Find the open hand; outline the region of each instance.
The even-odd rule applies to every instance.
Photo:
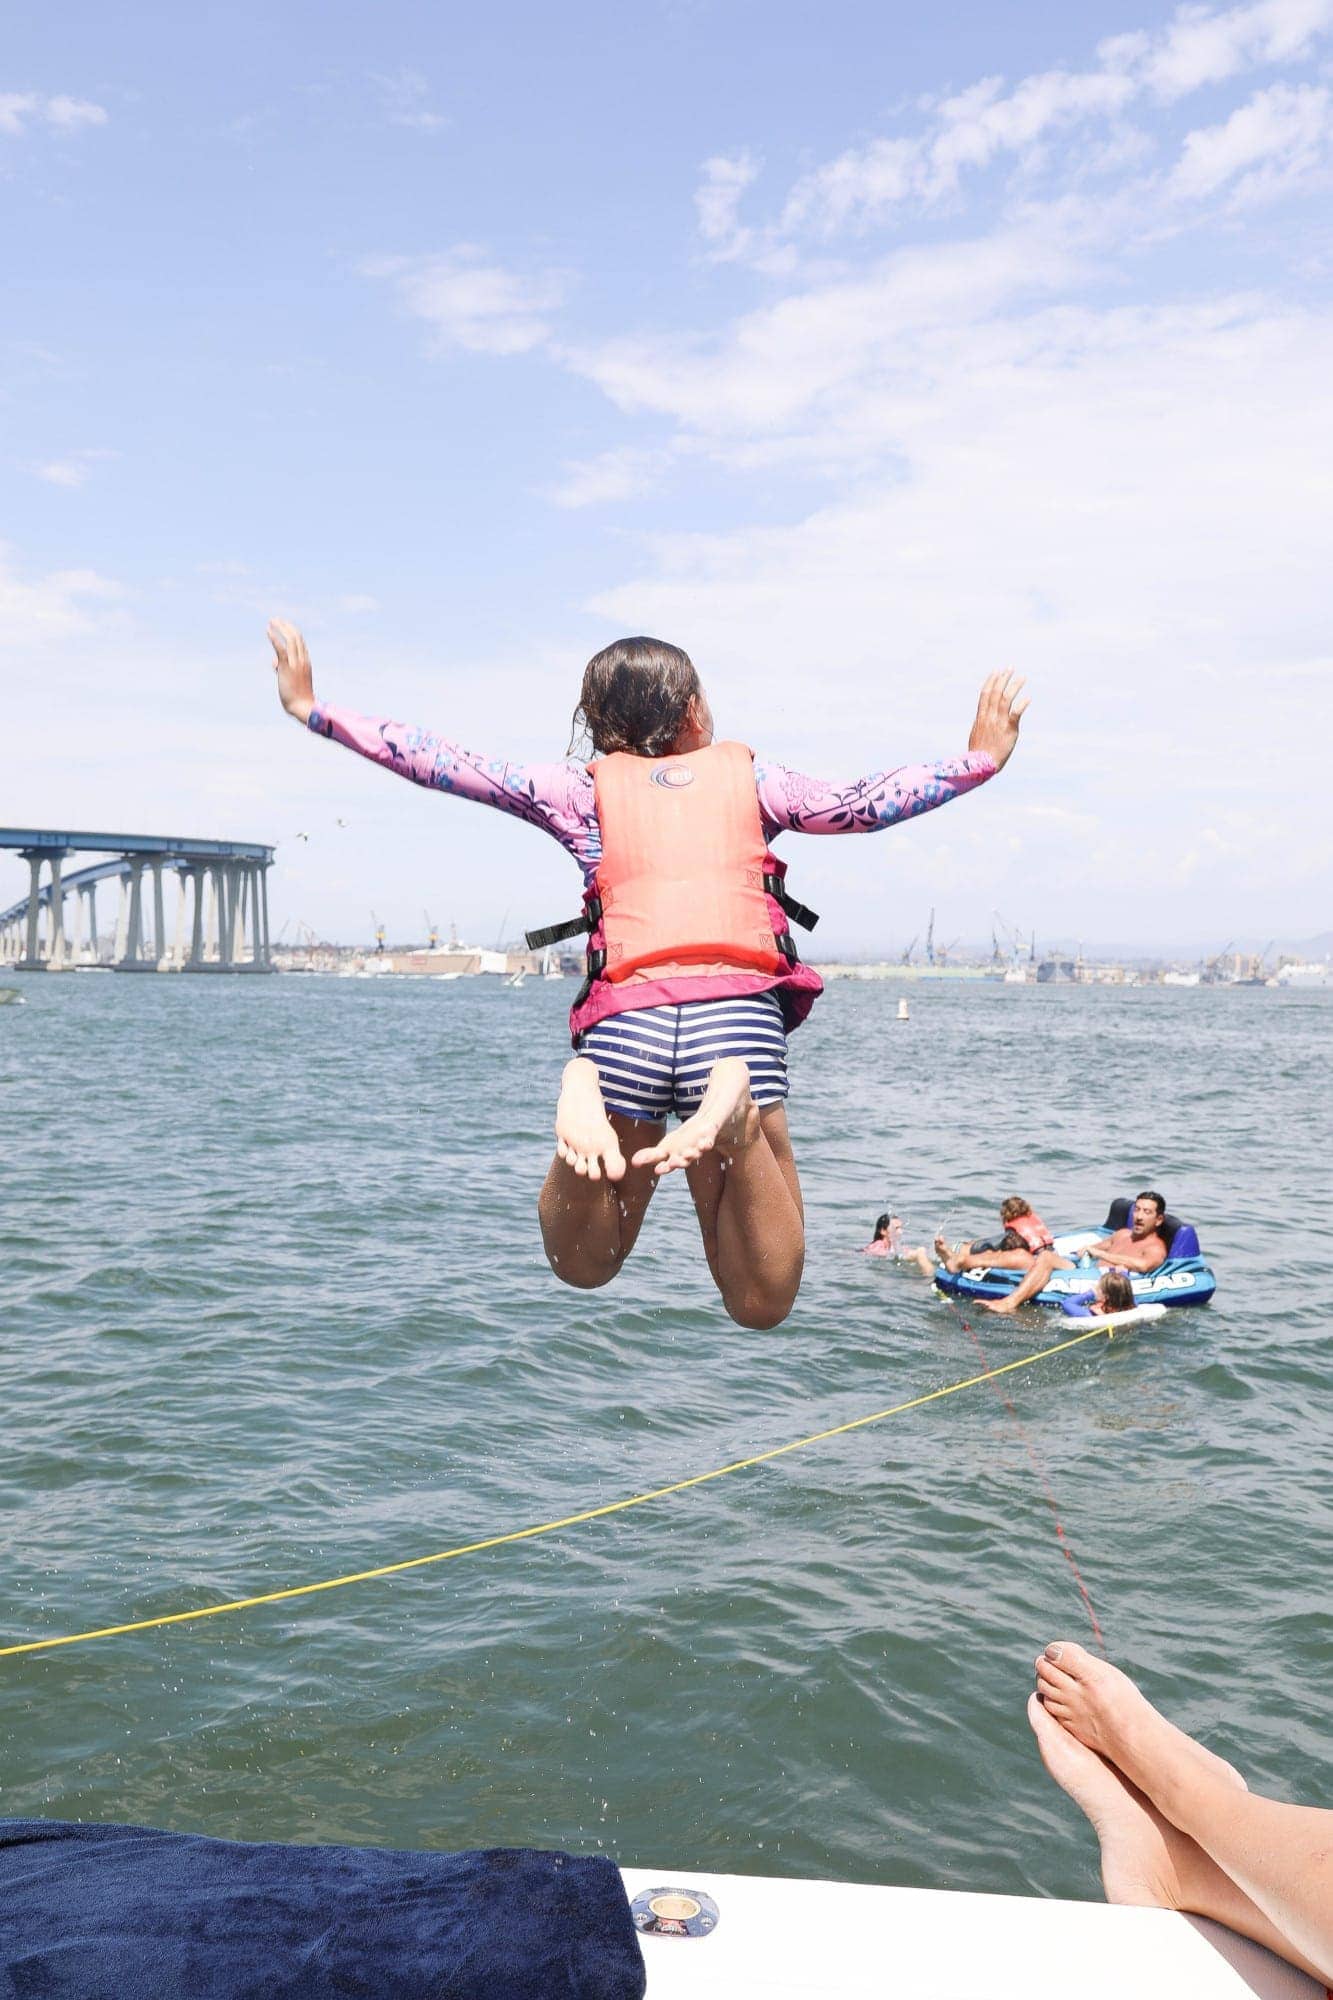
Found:
[[[280,701],[285,710],[303,724],[307,722],[314,705],[312,668],[304,639],[298,628],[285,621],[274,618],[266,628],[276,656],[275,665]]]
[[[969,751],[982,751],[991,757],[998,773],[1007,762],[1017,744],[1020,721],[1029,704],[1028,698],[1022,695],[1024,678],[1011,671],[1001,671],[988,676],[981,691],[976,717],[968,744]]]

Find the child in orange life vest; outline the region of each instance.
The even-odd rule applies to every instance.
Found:
[[[868,833],[940,806],[994,776],[1013,752],[1025,703],[1017,676],[995,673],[984,683],[966,754],[931,765],[901,768],[836,787],[753,756],[739,743],[715,743],[711,711],[691,661],[679,649],[651,639],[620,640],[588,663],[574,720],[589,732],[596,761],[521,766],[472,753],[430,732],[316,701],[306,645],[294,627],[275,620],[270,626],[282,706],[298,721],[418,784],[494,806],[543,829],[571,853],[583,872],[590,975],[570,1015],[575,1057],[566,1067],[556,1117],[556,1152],[538,1203],[544,1246],[554,1273],[575,1287],[600,1287],[615,1275],[634,1244],[658,1178],[683,1167],[690,1185],[710,1269],[732,1319],[748,1327],[771,1328],[787,1316],[798,1289],[804,1257],[803,1205],[786,1122],[786,1033],[805,1017],[822,984],[790,944],[782,866],[767,849],[778,832]]]
[[[1003,1200],[999,1211],[1004,1233],[1000,1237],[952,1247],[939,1235],[935,1241],[935,1249],[941,1261],[951,1273],[980,1268],[1015,1268],[1028,1270],[1037,1257],[1049,1256],[1051,1268],[1069,1268],[1071,1261],[1054,1253],[1052,1235],[1024,1197],[1012,1196]]]

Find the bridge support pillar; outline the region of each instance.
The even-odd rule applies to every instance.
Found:
[[[192,970],[202,964],[204,947],[204,916],[205,870],[197,865],[190,865],[187,878],[192,892],[192,936],[188,964]]]
[[[47,962],[49,970],[60,970],[64,968],[66,949],[64,930],[64,895],[61,876],[62,856],[57,852],[49,858],[50,892],[48,910],[48,943]]]
[[[123,947],[118,951],[117,962],[120,969],[139,969],[143,964],[143,912],[142,881],[144,866],[142,859],[135,857],[126,857],[129,861],[129,887]]]
[[[270,924],[267,891],[268,862],[260,864],[258,872],[259,880],[263,962],[266,970],[272,968]]]
[[[17,968],[24,970],[62,970],[65,958],[65,944],[63,922],[63,897],[61,889],[61,862],[66,849],[62,847],[35,847],[19,851],[30,867],[30,882],[26,908],[23,912],[23,951],[15,960]],[[45,951],[41,934],[42,870],[44,862],[49,867],[50,881],[47,893],[49,903]]]
[[[246,896],[248,870],[242,863],[234,862],[229,866],[232,888],[232,923],[229,939],[231,961],[234,965],[244,959],[245,952]]]
[[[41,853],[29,853],[27,857],[30,867],[30,884],[26,928],[26,949],[22,963],[26,969],[38,969],[41,963],[39,951],[40,883],[42,857]]]
[[[170,955],[170,969],[180,971],[184,964],[184,935],[187,906],[187,872],[178,865],[176,875],[177,898],[174,937]]]
[[[154,964],[159,970],[163,966],[166,956],[165,927],[162,860],[156,857],[152,863],[154,902]]]

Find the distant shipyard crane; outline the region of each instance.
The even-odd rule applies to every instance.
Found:
[[[0,913],[0,962],[19,971],[59,971],[106,964],[120,971],[271,972],[266,875],[275,854],[273,845],[181,837],[0,827],[0,847],[29,862],[30,881],[27,895]],[[113,881],[119,886],[119,909],[114,933],[105,952],[97,915],[97,887]],[[176,874],[178,892],[173,931],[167,934],[165,876]],[[79,853],[110,857],[66,874],[66,861]],[[66,904],[73,897],[72,924],[67,923]]]

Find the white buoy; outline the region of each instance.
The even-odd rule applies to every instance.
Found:
[[[903,995],[898,999],[897,1020],[905,1022],[910,1020],[910,1016],[907,998]]]

